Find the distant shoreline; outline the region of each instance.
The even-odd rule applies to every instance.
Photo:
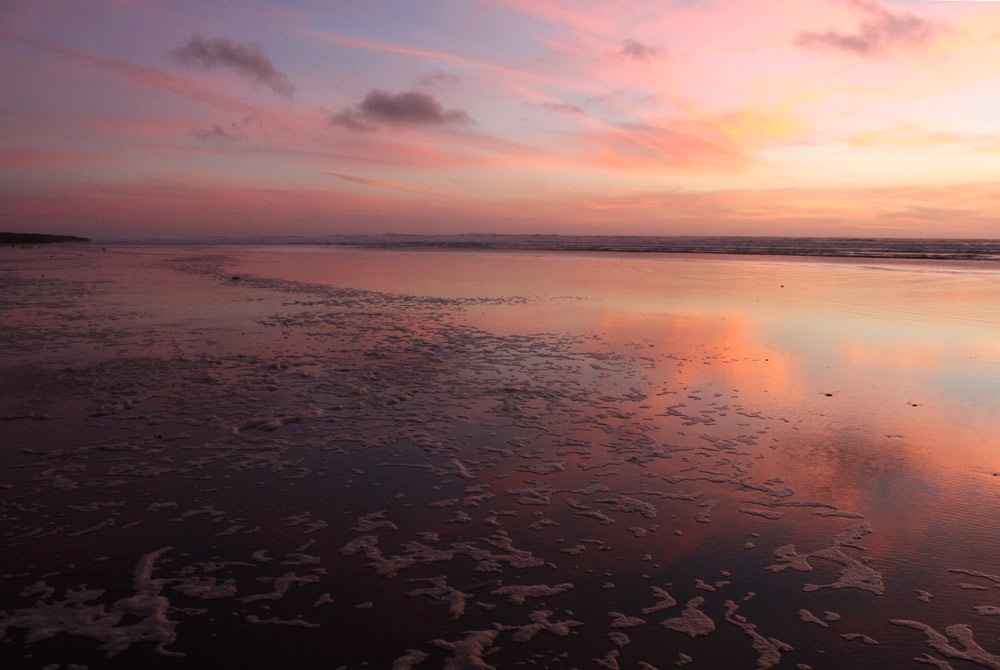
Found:
[[[233,244],[331,246],[391,250],[522,251],[705,254],[802,257],[955,261],[1000,261],[1000,240],[974,239],[850,238],[675,236],[606,236],[465,234],[457,235],[423,235],[381,234],[377,235],[336,235],[316,237],[261,237],[238,240],[204,240],[209,244]]]
[[[584,236],[534,235],[491,235],[427,236],[387,235],[383,236],[345,236],[341,239],[320,241],[287,241],[286,244],[316,244],[383,249],[447,249],[517,251],[553,251],[743,255],[926,260],[1000,260],[1000,240],[865,238],[720,237]]]
[[[316,236],[249,236],[241,238],[213,238],[126,240],[103,240],[102,244],[152,246],[220,245],[225,246],[303,246],[354,248],[386,250],[547,252],[701,254],[786,257],[944,261],[977,261],[1000,262],[1000,239],[793,237],[552,235],[548,234],[465,234],[443,235],[393,234],[349,234]],[[65,242],[91,242],[88,238],[70,236],[17,233],[0,233],[0,245],[20,245]]]
[[[67,243],[72,242],[91,242],[89,238],[78,237],[74,236],[30,233],[22,233],[0,232],[0,245],[16,245],[39,244]]]

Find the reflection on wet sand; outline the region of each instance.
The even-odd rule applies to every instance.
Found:
[[[957,659],[996,668],[998,531],[992,505],[1000,488],[997,390],[995,273],[952,264],[811,262],[582,255],[161,247],[5,255],[0,439],[7,465],[0,483],[0,527],[7,550],[0,560],[0,657],[13,666],[202,667],[291,663],[305,667],[486,668],[528,663],[542,667],[911,667],[915,659],[942,667]]]

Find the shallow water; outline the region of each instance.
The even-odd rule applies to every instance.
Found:
[[[595,253],[378,250],[325,247],[85,247],[1,250],[0,444],[7,464],[0,475],[0,630],[0,658],[13,668],[75,663],[95,667],[270,667],[276,663],[339,668],[671,667],[690,658],[689,667],[917,668],[915,658],[962,667],[1000,667],[1000,575],[1000,435],[1000,264]]]

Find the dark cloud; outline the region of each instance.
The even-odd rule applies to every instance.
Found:
[[[632,58],[636,60],[646,60],[663,54],[660,49],[641,43],[633,39],[627,39],[623,42],[621,50],[617,54]]]
[[[415,91],[393,94],[378,90],[372,90],[363,100],[361,104],[334,114],[330,119],[331,124],[338,125],[357,131],[374,131],[379,123],[387,123],[395,125],[426,125],[469,124],[474,123],[472,119],[465,111],[457,109],[445,109],[437,99],[426,93]]]
[[[366,95],[359,108],[368,116],[395,123],[428,123],[433,124],[456,123],[468,123],[472,120],[467,113],[458,109],[446,110],[432,95],[414,91],[395,94],[375,90]]]
[[[290,97],[294,91],[294,87],[284,73],[276,69],[269,58],[264,54],[260,46],[254,43],[246,44],[235,43],[229,40],[220,38],[206,40],[196,35],[184,46],[170,52],[171,57],[177,62],[186,65],[200,65],[206,68],[223,67],[235,70],[241,74],[252,78],[256,83],[266,85],[277,93]]]
[[[341,126],[356,132],[372,132],[378,129],[376,126],[366,121],[363,114],[358,109],[345,109],[335,114],[330,117],[330,124]]]
[[[248,139],[237,129],[235,124],[233,124],[233,130],[227,130],[223,128],[218,124],[214,124],[210,129],[196,129],[191,133],[196,137],[204,141],[225,142],[238,142]]]
[[[917,16],[907,12],[894,13],[869,0],[847,0],[848,4],[869,16],[860,22],[855,33],[847,33],[836,30],[828,30],[823,32],[805,31],[798,33],[794,41],[797,46],[818,49],[832,49],[850,52],[861,55],[874,55],[885,51],[889,46],[902,43],[919,44],[930,38],[934,30],[933,24]]]

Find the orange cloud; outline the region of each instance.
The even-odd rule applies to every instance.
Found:
[[[963,148],[977,152],[1000,152],[1000,141],[995,134],[957,132],[941,130],[936,131],[926,130],[914,125],[902,125],[892,128],[873,130],[853,135],[847,141],[852,145],[862,147],[873,147],[902,146],[922,148],[947,147]]]
[[[625,126],[594,132],[580,139],[592,143],[598,164],[622,170],[651,169],[670,167],[693,169],[739,170],[750,164],[751,158],[725,135],[714,132],[707,138],[694,133],[675,130],[669,127],[661,128],[649,126]]]

